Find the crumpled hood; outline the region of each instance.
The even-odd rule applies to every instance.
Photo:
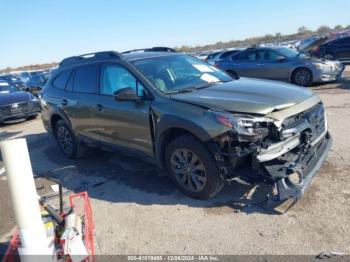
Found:
[[[180,93],[172,94],[171,97],[174,100],[194,104],[208,108],[208,109],[221,110],[233,112],[260,114],[266,114],[276,110],[281,110],[289,107],[304,101],[313,95],[313,92],[305,88],[295,86],[290,84],[274,81],[249,78],[242,78],[225,83],[219,83],[204,89],[202,89],[187,93]]]
[[[30,101],[33,96],[31,94],[21,91],[17,91],[19,92],[14,92],[4,93],[0,92],[0,106],[3,106],[15,103],[27,102]]]

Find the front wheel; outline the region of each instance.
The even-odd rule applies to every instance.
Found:
[[[208,149],[206,146],[194,137],[189,135],[186,135],[175,138],[169,145],[166,150],[165,157],[167,171],[171,178],[183,193],[191,198],[200,199],[208,199],[212,197],[221,190],[224,185],[224,181],[219,177],[218,168],[212,153]]]
[[[313,80],[313,76],[311,71],[309,69],[305,68],[300,68],[295,70],[292,76],[292,83],[296,85],[307,87],[311,85]]]

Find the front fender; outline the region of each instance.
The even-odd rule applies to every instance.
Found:
[[[209,134],[201,127],[186,119],[176,116],[171,116],[167,115],[169,116],[164,116],[160,119],[155,128],[155,158],[156,162],[160,168],[164,168],[163,161],[163,157],[165,153],[162,147],[163,143],[166,138],[168,131],[174,128],[181,129],[188,132],[192,134],[202,141],[207,141],[211,138]]]

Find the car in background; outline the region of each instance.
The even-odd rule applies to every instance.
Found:
[[[35,95],[37,95],[43,88],[50,77],[50,74],[42,73],[41,74],[37,74],[31,77],[26,84],[26,91],[31,93]]]
[[[25,83],[31,78],[31,76],[30,72],[25,71],[25,72],[18,73],[20,74],[18,76],[21,81]]]
[[[212,65],[213,65],[217,62],[223,59],[240,51],[242,51],[239,49],[236,49],[232,50],[227,50],[213,53],[209,55],[208,56],[205,60],[208,63]]]
[[[8,82],[9,84],[14,86],[22,90],[25,90],[26,86],[24,82],[19,78],[16,76],[12,74],[3,74],[5,75],[0,75],[0,80],[2,80]]]
[[[139,52],[171,52],[175,53],[178,52],[174,49],[169,47],[151,47],[153,48],[149,48],[135,49],[122,52],[123,54]]]
[[[204,52],[202,53],[196,54],[195,57],[203,61],[205,61],[210,54],[210,52]]]
[[[311,85],[312,83],[334,81],[342,74],[344,67],[341,63],[329,63],[320,59],[314,58],[286,47],[259,47],[255,48],[251,48],[233,55],[223,60],[218,62],[215,66],[224,70],[237,78],[238,76],[258,78],[268,79],[289,82],[297,85],[306,87]]]
[[[344,63],[349,63],[350,61],[350,36],[346,36],[348,37],[342,37],[327,41],[323,43],[313,52],[315,56],[331,60],[338,60]]]
[[[37,97],[29,93],[23,91],[5,81],[0,81],[0,123],[8,122],[16,120],[32,118],[37,116],[41,111],[41,107],[40,102]]]

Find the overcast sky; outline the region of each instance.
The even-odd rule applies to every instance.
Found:
[[[319,0],[315,1],[301,0],[211,0],[185,0],[181,1],[167,0],[128,0],[114,1],[100,0],[96,1],[80,0],[71,1],[67,0],[54,1],[42,0],[25,1],[13,0],[0,0],[0,68],[59,61],[65,57],[90,52],[105,50],[123,51],[136,48],[159,46],[201,45],[222,41],[243,39],[248,37],[264,35],[268,33],[294,33],[302,25],[314,30],[324,24],[332,27],[339,24],[344,25],[350,25],[350,0]]]

